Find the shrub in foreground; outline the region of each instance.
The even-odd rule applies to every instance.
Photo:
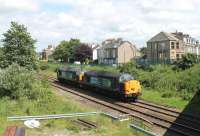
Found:
[[[21,67],[17,64],[12,64],[7,68],[0,71],[0,97],[8,97],[12,99],[17,99],[24,98],[37,100],[38,99],[46,98],[51,97],[51,93],[44,85],[41,81],[36,78],[36,74],[34,71],[30,71],[22,67]]]

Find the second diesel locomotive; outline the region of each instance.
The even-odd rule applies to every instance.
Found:
[[[124,73],[114,73],[102,71],[81,71],[80,69],[76,68],[59,68],[57,71],[57,77],[59,81],[68,84],[91,90],[99,93],[103,93],[107,97],[112,97],[119,98],[125,100],[133,100],[137,99],[138,96],[141,95],[141,86],[139,81],[135,80],[134,79],[130,74]]]

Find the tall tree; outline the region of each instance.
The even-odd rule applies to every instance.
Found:
[[[88,46],[84,44],[79,45],[77,48],[75,48],[74,56],[75,54],[75,60],[82,62],[81,63],[81,64],[87,60],[90,60],[92,57],[92,48],[91,48]]]
[[[0,66],[3,60],[3,51],[1,47],[0,48]]]
[[[37,41],[32,38],[30,33],[28,32],[26,27],[22,24],[18,24],[17,22],[11,22],[11,24],[10,28],[7,32],[3,34],[4,38],[3,40],[2,38],[3,46],[3,59],[1,67],[7,67],[13,63],[16,63],[20,65],[21,66],[27,67],[29,69],[35,69],[37,65],[37,60],[36,55],[34,43]]]
[[[79,44],[80,46],[80,40],[76,39],[70,39],[70,41],[65,41],[65,40],[60,42],[60,43],[56,48],[53,54],[53,58],[56,60],[60,60],[63,61],[68,62],[74,58],[74,52],[75,46],[76,48]]]
[[[61,41],[59,45],[55,48],[55,50],[52,55],[55,60],[61,60],[63,62],[65,59],[66,54],[65,51],[65,47],[67,43],[68,45],[68,42],[66,41]]]

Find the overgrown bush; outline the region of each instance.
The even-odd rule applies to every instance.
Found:
[[[183,56],[180,60],[179,60],[175,62],[175,66],[174,69],[176,70],[180,70],[178,69],[184,70],[190,68],[195,65],[198,61],[197,55],[189,53],[184,55]]]
[[[180,82],[180,90],[186,90],[191,93],[195,93],[199,91],[200,91],[200,75],[199,77],[200,73],[200,64],[198,64],[189,69],[184,71],[179,72],[180,74],[180,79],[178,80],[182,80]]]
[[[138,69],[136,67],[137,63],[136,65],[136,62],[132,62],[134,61],[128,63],[118,67],[119,71],[121,72],[128,73],[132,75],[136,78],[138,78]]]
[[[50,66],[47,64],[42,64],[40,67],[41,70],[45,70],[49,69]]]
[[[8,97],[12,99],[19,99],[24,98],[36,100],[43,99],[51,99],[51,93],[48,88],[44,86],[44,85],[41,81],[36,78],[36,74],[34,71],[30,71],[22,67],[21,67],[17,64],[12,64],[7,68],[0,71],[0,97]]]

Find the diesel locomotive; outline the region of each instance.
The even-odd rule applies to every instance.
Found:
[[[106,97],[110,97],[117,98],[124,100],[133,100],[137,99],[138,96],[141,95],[141,87],[140,82],[134,79],[130,74],[124,73],[114,73],[102,71],[82,71],[81,69],[75,68],[59,68],[57,71],[57,78],[60,82],[64,83],[85,89],[86,89],[97,92],[98,93],[104,94]]]

